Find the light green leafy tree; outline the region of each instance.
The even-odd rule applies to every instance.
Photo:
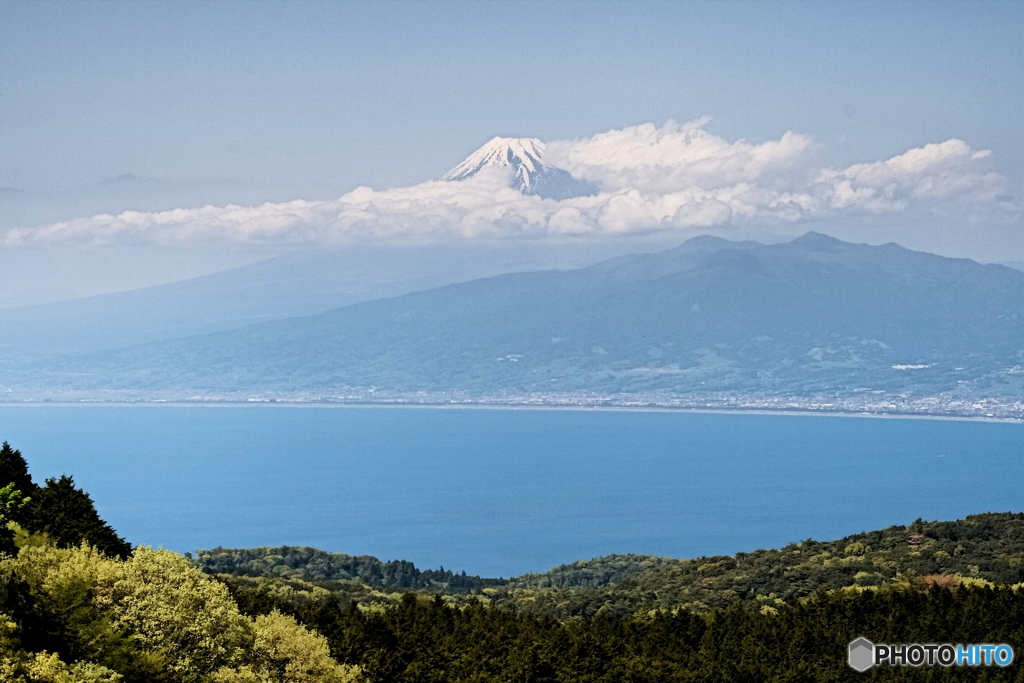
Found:
[[[275,676],[272,680],[284,683],[348,683],[358,678],[358,668],[337,664],[331,657],[326,639],[298,624],[294,619],[275,610],[269,614],[258,616],[255,621],[255,639],[251,653],[255,666]]]
[[[88,662],[78,662],[70,665],[65,663],[55,654],[37,653],[30,661],[26,667],[26,674],[24,680],[28,683],[121,683],[122,677],[117,673],[103,666]]]
[[[111,617],[115,625],[133,634],[146,650],[163,652],[167,658],[169,670],[184,683],[199,683],[219,668],[244,662],[247,647],[254,638],[252,621],[240,613],[226,586],[210,579],[181,556],[171,552],[139,547],[129,560],[103,567],[94,590],[94,601],[101,612]]]
[[[214,683],[353,683],[361,679],[360,667],[338,664],[330,656],[327,641],[321,636],[304,628],[292,618],[275,610],[269,614],[258,616],[255,621],[255,638],[249,653],[248,664],[234,669],[223,669],[213,676]]]
[[[7,683],[122,683],[122,676],[108,668],[98,664],[88,662],[66,663],[56,654],[44,652],[31,654],[18,649],[17,625],[8,615],[0,614],[0,681]]]
[[[0,488],[0,553],[11,555],[16,554],[15,533],[13,529],[9,528],[13,516],[30,502],[31,498],[25,495],[19,490],[15,488],[15,483],[12,482]]]
[[[226,586],[195,568],[186,558],[171,552],[139,547],[127,561],[111,557],[86,544],[72,548],[58,548],[52,542],[24,545],[16,558],[0,559],[0,575],[26,583],[38,606],[62,629],[61,655],[44,652],[32,654],[19,650],[17,621],[0,614],[0,681],[15,683],[118,683],[152,679],[147,670],[160,679],[179,683],[352,683],[361,679],[360,667],[340,665],[331,658],[326,639],[279,612],[251,619],[241,613]]]

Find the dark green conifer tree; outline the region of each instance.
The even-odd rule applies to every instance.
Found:
[[[27,503],[34,494],[37,488],[28,472],[27,464],[20,451],[13,449],[6,440],[0,447],[0,552],[8,554],[16,554],[13,532],[6,527],[9,520],[24,525],[29,513]]]
[[[46,479],[46,485],[36,491],[29,506],[31,518],[28,525],[31,530],[47,533],[62,547],[79,545],[83,540],[108,555],[126,558],[132,553],[131,545],[125,541],[99,516],[89,495],[75,486],[72,477],[65,475],[57,479]]]
[[[37,487],[34,483],[28,471],[27,463],[19,450],[13,449],[6,440],[0,447],[0,488],[13,483],[15,490],[19,491],[26,496],[31,496]]]

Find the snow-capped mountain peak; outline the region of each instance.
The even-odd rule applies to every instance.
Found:
[[[457,181],[469,178],[488,167],[507,167],[512,169],[512,186],[525,194],[535,194],[546,198],[559,199],[596,193],[596,186],[577,180],[564,170],[545,165],[542,160],[545,148],[544,143],[534,138],[511,138],[495,137],[469,156],[462,162],[441,177],[441,181]]]
[[[524,188],[530,188],[534,176],[543,166],[541,161],[544,151],[544,144],[539,140],[532,138],[511,138],[495,137],[472,154],[457,166],[440,178],[445,181],[461,180],[474,175],[482,169],[490,166],[509,167],[513,169],[515,178]]]

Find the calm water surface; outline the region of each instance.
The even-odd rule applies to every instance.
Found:
[[[975,512],[1024,510],[1024,424],[802,416],[546,410],[132,406],[0,406],[0,438],[24,452],[36,481],[68,472],[93,497],[103,517],[131,542],[185,551],[217,546],[308,545],[327,550],[413,561],[422,568],[438,566],[491,576],[508,576],[611,553],[644,553],[677,557],[735,553],[812,538],[827,540],[859,531],[924,519],[956,519]]]

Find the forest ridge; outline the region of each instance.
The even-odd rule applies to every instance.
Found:
[[[614,555],[562,565],[544,573],[533,573],[508,579],[477,577],[442,569],[421,571],[408,561],[382,562],[372,557],[334,554],[306,547],[201,550],[196,563],[210,574],[239,577],[283,579],[330,587],[340,595],[363,604],[392,604],[396,594],[411,590],[444,595],[455,604],[464,604],[467,597],[520,612],[560,619],[612,615],[623,618],[659,609],[705,612],[743,600],[765,608],[794,603],[822,590],[856,592],[869,588],[921,582],[945,585],[1024,586],[1024,513],[986,513],[951,522],[926,522],[919,519],[908,525],[855,534],[833,541],[806,540],[777,549],[764,549],[736,555],[678,559],[641,555]]]

